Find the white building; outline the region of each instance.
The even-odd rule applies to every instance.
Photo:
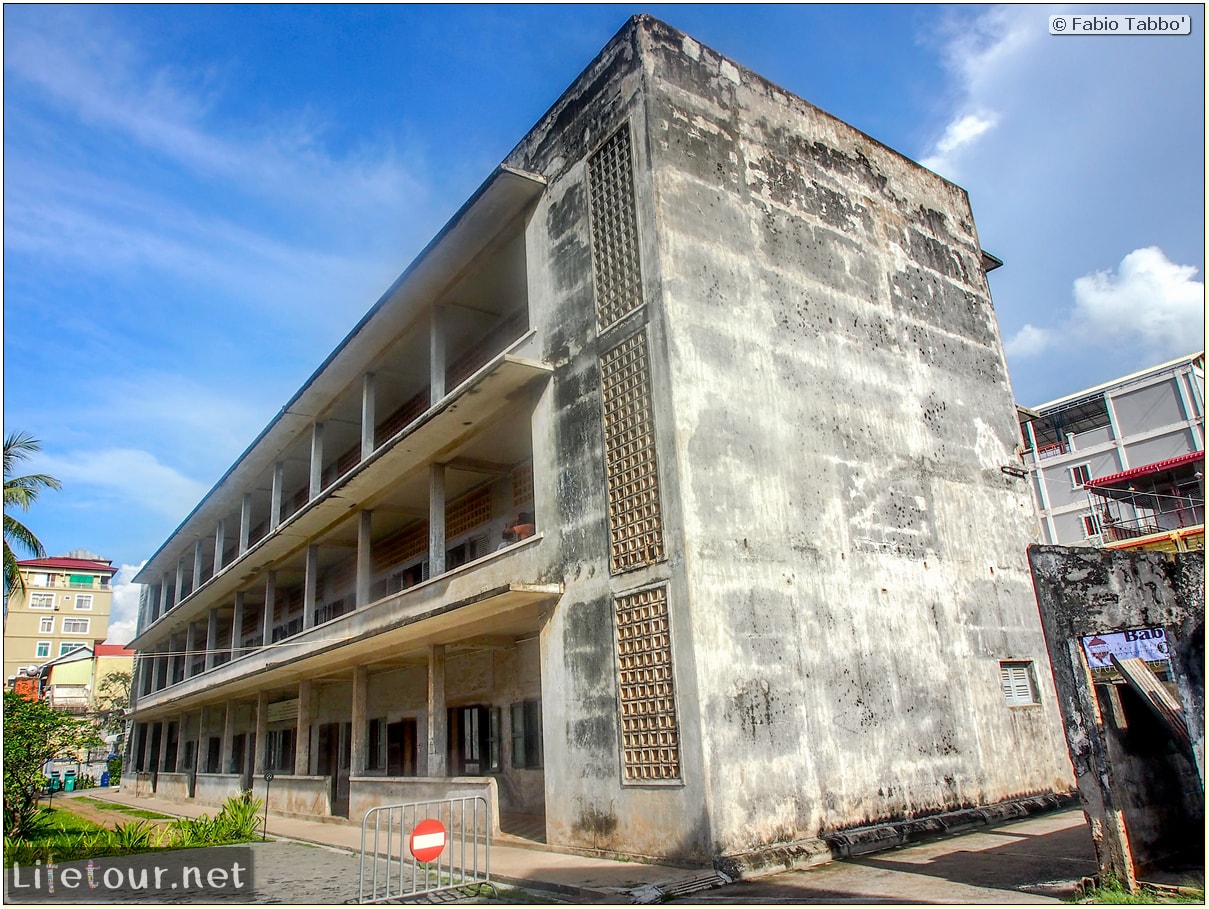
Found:
[[[1105,539],[1101,498],[1089,499],[1085,483],[1129,473],[1127,478],[1153,474],[1167,462],[1204,452],[1205,374],[1203,352],[1162,364],[1029,409],[1020,408],[1020,418],[1031,482],[1040,520],[1042,542],[1069,545],[1100,545]],[[1127,513],[1122,522],[1158,527],[1165,505],[1151,501],[1152,507],[1123,505]],[[1200,521],[1203,525],[1203,477]],[[1169,513],[1180,504],[1174,499]]]
[[[623,28],[258,437],[144,567],[138,699],[131,753],[137,790],[215,801],[272,769],[274,802],[295,812],[359,819],[369,806],[443,794],[483,793],[509,824],[535,815],[549,843],[568,848],[709,861],[877,823],[1071,788],[1071,779],[1025,556],[1033,512],[1018,466],[1014,403],[968,199],[961,189],[660,22],[637,16]]]

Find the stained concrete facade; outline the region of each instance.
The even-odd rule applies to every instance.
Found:
[[[968,200],[962,190],[656,20],[636,16],[621,30],[143,570],[149,611],[136,642],[146,656],[134,749],[146,765],[177,714],[229,706],[223,749],[239,734],[255,735],[255,769],[267,766],[266,735],[296,729],[295,773],[324,776],[318,754],[332,753],[333,809],[432,786],[465,771],[466,706],[485,705],[499,754],[473,763],[505,813],[543,814],[547,841],[568,848],[713,861],[874,824],[1071,789],[1072,783],[1024,554],[1033,514],[1019,468],[1012,394]],[[471,337],[457,293],[499,283],[524,312],[513,326],[467,379],[446,369]],[[375,402],[411,349],[429,374],[428,409],[388,436]],[[414,723],[416,766],[371,788],[366,722]],[[492,504],[468,537],[450,537],[448,506],[484,488]],[[424,572],[379,556],[428,514]],[[344,444],[361,448],[332,468],[332,411],[351,422]],[[534,753],[532,702],[540,708],[540,767],[516,767],[518,753]],[[463,565],[449,555],[477,533],[488,544]],[[355,607],[328,619],[323,607],[348,589]],[[1011,673],[1028,685],[1009,703]]]

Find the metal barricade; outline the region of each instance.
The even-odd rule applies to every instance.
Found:
[[[407,899],[444,890],[489,882],[491,821],[489,804],[484,797],[463,797],[374,807],[367,812],[362,823],[360,870],[358,903],[374,903]],[[439,854],[423,862],[436,848],[443,841]],[[440,834],[432,821],[440,824]]]

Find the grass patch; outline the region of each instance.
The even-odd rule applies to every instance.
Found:
[[[1194,886],[1180,889],[1158,889],[1142,886],[1135,892],[1131,892],[1119,881],[1114,877],[1105,875],[1093,889],[1084,889],[1077,902],[1086,904],[1111,905],[1206,904],[1205,890]]]
[[[136,817],[155,820],[173,820],[172,816],[144,809],[113,802],[86,797],[75,797],[71,801],[84,803],[99,809],[121,812]]]

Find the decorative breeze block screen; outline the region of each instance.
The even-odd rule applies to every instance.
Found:
[[[469,493],[447,506],[445,535],[447,539],[452,539],[490,520],[491,516],[491,487],[483,486],[477,490]]]
[[[601,360],[603,415],[610,538],[610,571],[615,574],[665,559],[655,449],[646,336],[641,330],[604,355]]]
[[[616,637],[621,721],[623,781],[637,783],[680,779],[677,714],[674,693],[666,585],[619,597],[615,600],[616,618]]]
[[[588,163],[593,262],[596,285],[597,328],[602,331],[643,304],[636,225],[629,129],[624,125],[591,156]]]

